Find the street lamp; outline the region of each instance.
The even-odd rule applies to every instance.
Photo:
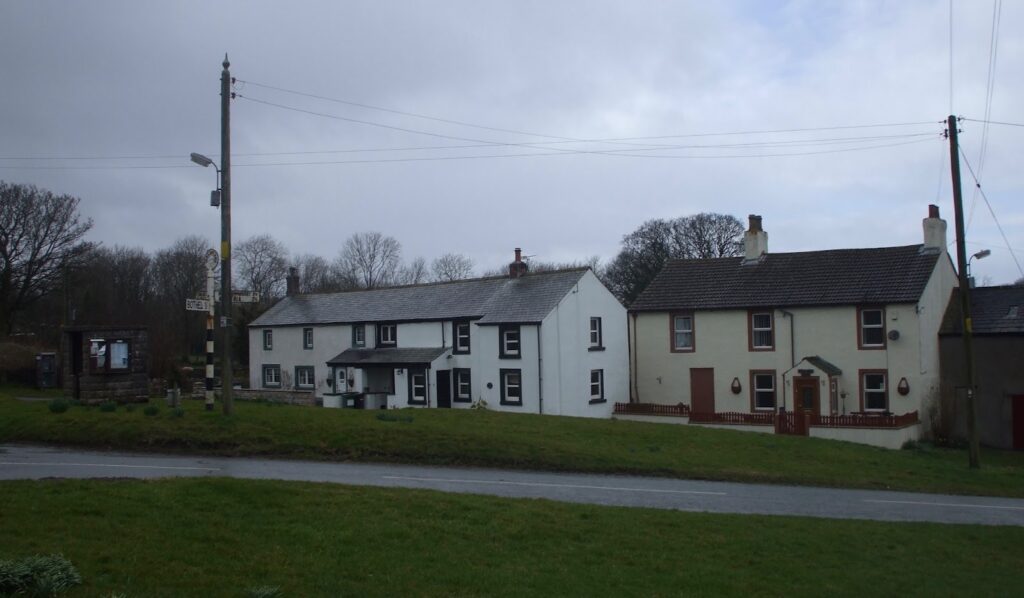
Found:
[[[201,154],[193,152],[190,156],[191,161],[203,167],[207,167],[212,165],[215,169],[217,177],[217,189],[211,191],[210,201],[210,205],[214,207],[219,207],[221,202],[221,182],[220,184],[221,171],[213,160]]]
[[[967,268],[967,273],[970,287],[973,288],[975,285],[973,277],[970,273],[970,266],[973,259],[983,259],[991,255],[991,249],[984,249],[972,255],[968,261]]]

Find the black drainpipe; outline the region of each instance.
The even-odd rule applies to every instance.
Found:
[[[543,370],[541,348],[541,324],[537,324],[537,342],[538,364],[538,400],[539,414],[543,414]]]
[[[791,366],[787,372],[791,371],[796,366],[795,353],[794,319],[794,314],[783,309],[778,310],[783,314],[784,317],[787,317],[790,323],[790,332]],[[781,389],[782,403],[782,407],[785,408],[785,398],[786,394],[785,390],[785,378],[786,372],[783,375],[783,389]]]

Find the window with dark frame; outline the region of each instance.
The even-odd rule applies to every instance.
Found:
[[[263,387],[268,388],[279,388],[281,385],[281,370],[280,365],[268,364],[262,366],[262,373]]]
[[[772,311],[749,311],[750,350],[774,350],[775,345],[774,340],[774,319]]]
[[[397,324],[393,323],[379,323],[377,326],[377,347],[392,347],[397,346]]]
[[[453,353],[460,354],[470,354],[471,331],[469,320],[453,321]]]
[[[859,348],[884,348],[886,344],[885,327],[885,311],[881,308],[858,308],[859,335],[858,340]]]
[[[453,368],[454,391],[455,390],[453,400],[457,402],[472,402],[471,370],[464,368]]]
[[[589,327],[589,344],[591,349],[603,348],[602,327],[602,321],[601,317],[591,317]]]
[[[751,371],[751,382],[752,406],[754,411],[767,410],[774,410],[776,407],[776,400],[777,394],[775,382],[776,382],[776,376],[774,371]]]
[[[314,349],[314,344],[313,328],[303,328],[303,349]]]
[[[299,389],[311,389],[315,387],[315,370],[314,366],[295,366],[295,387]]]
[[[500,401],[501,405],[522,406],[522,381],[520,369],[500,369]]]
[[[352,328],[352,346],[357,347],[365,347],[365,324],[355,324]]]
[[[90,343],[90,368],[92,372],[123,373],[130,370],[131,360],[130,342],[124,339],[91,338]]]
[[[263,350],[273,350],[273,330],[269,329],[263,329]]]
[[[671,316],[672,350],[676,352],[688,352],[694,350],[694,317],[692,313],[678,313]]]
[[[519,358],[521,355],[521,334],[519,325],[510,325],[507,324],[499,326],[499,358]]]
[[[888,411],[887,388],[887,372],[862,372],[862,378],[861,383],[863,407],[864,411],[884,412]]]
[[[411,405],[427,405],[427,374],[425,369],[420,368],[418,369],[409,369],[408,402]]]
[[[590,370],[590,403],[597,403],[605,401],[604,390],[604,384],[603,369]]]

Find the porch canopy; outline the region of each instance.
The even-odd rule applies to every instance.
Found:
[[[377,348],[373,349],[357,348],[348,349],[326,362],[330,367],[354,367],[358,368],[387,367],[398,368],[425,367],[447,351],[447,347],[429,347],[427,348]]]

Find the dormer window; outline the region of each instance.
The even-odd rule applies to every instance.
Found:
[[[519,325],[501,325],[499,328],[499,357],[504,358],[519,358],[521,354],[521,338]]]

